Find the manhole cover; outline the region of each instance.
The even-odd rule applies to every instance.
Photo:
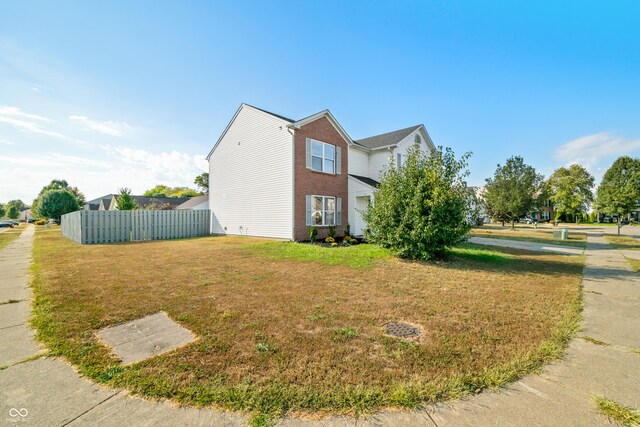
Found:
[[[389,335],[402,338],[412,338],[420,336],[422,332],[421,328],[404,322],[391,322],[384,325],[386,334]]]

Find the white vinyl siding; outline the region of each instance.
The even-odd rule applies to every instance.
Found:
[[[293,167],[293,139],[286,127],[288,122],[248,106],[243,105],[219,143],[212,153],[209,162],[210,184],[210,194],[209,205],[212,212],[212,233],[271,237],[292,239]]]
[[[358,212],[358,210],[366,210],[366,207],[360,206],[358,202],[368,197],[370,201],[373,201],[373,194],[374,188],[353,177],[349,177],[348,182],[348,193],[349,197],[348,204],[348,222],[351,228],[351,232],[356,235],[362,235],[362,228],[366,228],[366,224],[362,218],[362,213]]]
[[[358,148],[352,146],[348,148],[348,173],[351,174],[361,176],[369,176],[369,156],[368,152]]]
[[[416,129],[396,145],[396,148],[391,151],[387,149],[383,149],[371,151],[369,155],[369,172],[367,175],[375,180],[380,181],[384,167],[388,166],[392,159],[397,168],[399,164],[403,164],[406,162],[407,152],[413,145],[416,140],[416,135],[420,137],[420,146],[422,151],[428,154],[430,153],[430,149],[428,145],[425,141],[425,137],[422,133],[421,129]]]

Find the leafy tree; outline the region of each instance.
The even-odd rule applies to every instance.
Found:
[[[507,221],[511,222],[511,228],[515,229],[515,221],[521,217],[536,209],[537,205],[537,199],[542,189],[543,178],[532,166],[525,164],[523,158],[519,156],[515,156],[508,159],[504,166],[498,165],[493,178],[487,178],[484,196],[490,216],[503,222]]]
[[[627,156],[622,156],[616,160],[604,175],[597,192],[597,204],[600,212],[613,215],[618,214],[618,222],[624,216],[636,209],[640,200],[640,159]]]
[[[577,222],[580,217],[588,210],[589,206],[594,200],[592,189],[594,185],[594,178],[585,168],[580,165],[574,164],[567,168],[563,167],[556,169],[547,181],[546,185],[550,194],[549,198],[554,205],[556,220],[562,215],[570,215],[575,217]]]
[[[6,211],[6,209],[4,205],[0,203],[0,218],[1,218],[5,215]]]
[[[195,190],[187,188],[179,190],[175,191],[174,191],[170,197],[187,198],[193,197],[201,195],[200,193],[199,193]]]
[[[64,214],[78,210],[80,207],[76,198],[69,190],[52,189],[51,190],[47,190],[39,196],[36,213],[36,216],[43,218],[50,218],[59,220]]]
[[[75,196],[77,200],[79,205],[82,206],[86,203],[86,199],[84,194],[77,188],[79,187],[69,187],[68,190],[69,191]]]
[[[10,205],[6,211],[6,214],[9,219],[17,219],[19,216],[20,211],[19,210],[15,205]]]
[[[118,196],[116,198],[116,208],[121,211],[128,210],[134,210],[140,208],[136,202],[131,195],[131,190],[128,188],[120,188]]]
[[[19,199],[14,199],[16,200],[11,200],[6,203],[7,208],[10,206],[16,206],[16,208],[20,211],[21,211],[28,208],[28,207],[23,201]]]
[[[51,190],[64,190],[68,191],[74,195],[79,206],[85,205],[85,197],[83,193],[81,193],[77,187],[71,187],[66,180],[62,180],[54,179],[47,185],[43,187],[40,191],[38,195],[32,204],[32,211],[38,211],[38,204],[42,196],[46,191]]]
[[[209,193],[209,174],[208,172],[204,172],[196,177],[194,181],[194,183],[197,187],[203,194],[208,195]]]
[[[369,226],[368,239],[374,243],[391,250],[395,255],[405,258],[419,259],[442,258],[446,257],[449,248],[465,240],[470,227],[467,221],[469,200],[465,178],[468,174],[466,167],[470,153],[465,154],[458,161],[450,148],[445,151],[440,147],[428,156],[421,151],[418,145],[414,145],[408,152],[406,163],[397,169],[392,162],[385,169],[379,186],[374,193],[375,202],[363,215]]]
[[[156,185],[156,186],[149,190],[145,191],[143,195],[147,197],[168,197],[171,192],[171,188],[165,185]]]
[[[192,197],[202,195],[195,190],[191,189],[187,187],[171,187],[160,184],[162,185],[157,185],[144,193],[144,196],[149,197],[180,197],[178,198],[187,197]]]

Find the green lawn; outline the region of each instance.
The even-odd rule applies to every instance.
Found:
[[[0,250],[4,249],[8,245],[13,241],[18,238],[18,237],[24,229],[25,227],[22,223],[19,227],[15,228],[7,229],[6,231],[0,232]]]

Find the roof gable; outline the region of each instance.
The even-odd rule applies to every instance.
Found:
[[[307,124],[320,119],[324,117],[328,120],[348,145],[352,145],[353,141],[335,118],[327,108],[325,110],[299,120],[294,122],[289,126],[295,129],[298,129]]]
[[[253,106],[245,103],[242,103],[220,136],[207,156],[205,160],[209,160],[211,156],[214,151],[226,134],[232,125],[243,108],[249,108],[274,117],[289,123],[293,123],[293,120],[259,108]]]

